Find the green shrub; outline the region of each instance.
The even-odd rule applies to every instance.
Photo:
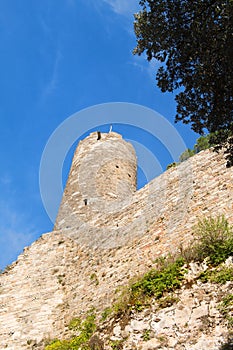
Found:
[[[225,296],[219,306],[219,309],[222,314],[227,320],[229,324],[230,327],[233,326],[233,294],[229,294]]]
[[[131,293],[133,297],[136,296],[140,298],[146,296],[153,296],[157,298],[161,298],[165,292],[172,291],[180,287],[182,281],[184,277],[184,271],[180,268],[184,265],[184,261],[181,257],[174,262],[170,262],[167,265],[165,260],[163,266],[159,270],[153,269],[147,273],[138,281],[131,286]]]
[[[197,153],[203,150],[205,150],[211,147],[212,145],[210,143],[210,134],[204,136],[200,136],[196,141],[196,145],[195,143],[194,148],[195,153]]]
[[[233,270],[231,267],[227,267],[223,266],[223,267],[217,269],[211,270],[207,270],[200,275],[199,277],[202,282],[206,282],[208,281],[216,283],[223,284],[227,282],[228,281],[233,281]]]
[[[151,336],[151,331],[149,329],[145,329],[143,332],[142,337],[144,341],[146,341],[150,340]]]
[[[150,303],[151,296],[157,299],[163,298],[164,293],[172,291],[180,287],[183,279],[184,279],[184,274],[185,272],[183,268],[184,262],[184,258],[178,258],[172,262],[170,257],[163,259],[158,260],[158,269],[152,269],[141,277],[135,282],[130,284],[128,288],[124,288],[118,301],[114,306],[114,310],[116,314],[120,314],[125,313],[132,308],[140,311],[146,306]]]
[[[64,340],[55,340],[57,339],[53,340],[50,344],[45,347],[45,350],[70,350],[72,349],[69,344],[71,342]]]
[[[174,167],[178,165],[182,162],[186,160],[199,152],[203,150],[205,150],[211,147],[216,146],[215,135],[213,134],[207,134],[209,135],[205,135],[201,136],[197,139],[193,149],[188,148],[181,154],[179,158],[179,162],[174,162],[170,164],[167,166],[167,170],[172,167]]]
[[[219,216],[216,218],[211,217],[200,220],[197,225],[194,229],[194,242],[187,250],[182,252],[182,254],[187,260],[187,254],[189,261],[193,260],[201,262],[208,257],[209,264],[215,266],[223,262],[231,255],[233,255],[233,231],[224,216]]]
[[[50,344],[45,347],[45,350],[81,350],[79,349],[85,350],[89,350],[90,348],[88,344],[88,342],[91,337],[96,329],[95,316],[92,312],[91,314],[88,314],[85,320],[81,322],[82,321],[78,318],[72,320],[69,325],[69,329],[76,331],[79,333],[77,336],[75,336],[69,340],[53,340]]]
[[[82,322],[80,318],[75,318],[71,320],[68,326],[69,329],[74,331],[78,331],[80,328]]]

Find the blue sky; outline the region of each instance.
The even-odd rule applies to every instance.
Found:
[[[39,170],[42,153],[47,141],[52,133],[66,118],[80,110],[99,104],[113,102],[127,102],[142,105],[157,111],[173,124],[175,109],[174,94],[162,94],[156,86],[155,75],[156,62],[148,63],[144,57],[133,56],[132,51],[136,44],[133,28],[133,13],[139,9],[137,0],[23,0],[0,0],[0,40],[1,44],[0,55],[0,114],[1,118],[0,157],[1,161],[0,180],[0,269],[14,261],[25,246],[30,244],[43,233],[51,230],[53,226],[43,206],[40,194],[39,181]],[[114,125],[115,131],[122,132],[125,137],[137,140],[157,155],[163,171],[170,160],[169,155],[165,154],[162,146],[145,131]],[[197,137],[187,126],[177,123],[175,127],[189,148],[193,146]],[[63,176],[65,182],[72,154],[71,149],[64,163]]]

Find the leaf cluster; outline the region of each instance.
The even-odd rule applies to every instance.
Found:
[[[232,67],[233,47],[233,0],[178,0],[174,1],[166,0],[140,0],[142,10],[135,15],[134,29],[137,39],[137,45],[133,53],[140,55],[145,52],[148,60],[156,59],[160,64],[156,77],[157,83],[162,92],[169,92],[178,91],[175,98],[177,103],[176,121],[182,121],[186,124],[190,123],[193,130],[201,134],[206,130],[210,133],[215,133],[215,143],[227,147],[228,165],[233,165],[233,71]]]

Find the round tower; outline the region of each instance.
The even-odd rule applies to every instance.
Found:
[[[106,133],[94,132],[79,143],[74,155],[71,168],[61,204],[55,224],[55,229],[60,229],[76,227],[77,229],[84,222],[95,221],[95,225],[98,225],[98,218],[102,225],[106,214],[121,209],[125,202],[129,203],[131,197],[136,190],[136,181],[137,163],[135,151],[131,144],[122,139],[122,136],[114,132]]]

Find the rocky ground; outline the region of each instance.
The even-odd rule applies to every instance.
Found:
[[[104,322],[95,336],[96,344],[98,343],[97,338],[101,339],[98,349],[151,350],[157,349],[166,350],[228,350],[233,349],[233,335],[228,319],[233,316],[233,307],[227,309],[224,317],[221,308],[222,302],[227,295],[232,295],[233,289],[233,281],[228,281],[223,284],[206,282],[206,283],[201,282],[197,277],[205,268],[204,264],[200,265],[192,263],[189,267],[186,277],[181,289],[169,294],[161,300],[151,300],[151,304],[140,312],[133,311],[127,315],[123,315],[117,319],[111,318]]]

